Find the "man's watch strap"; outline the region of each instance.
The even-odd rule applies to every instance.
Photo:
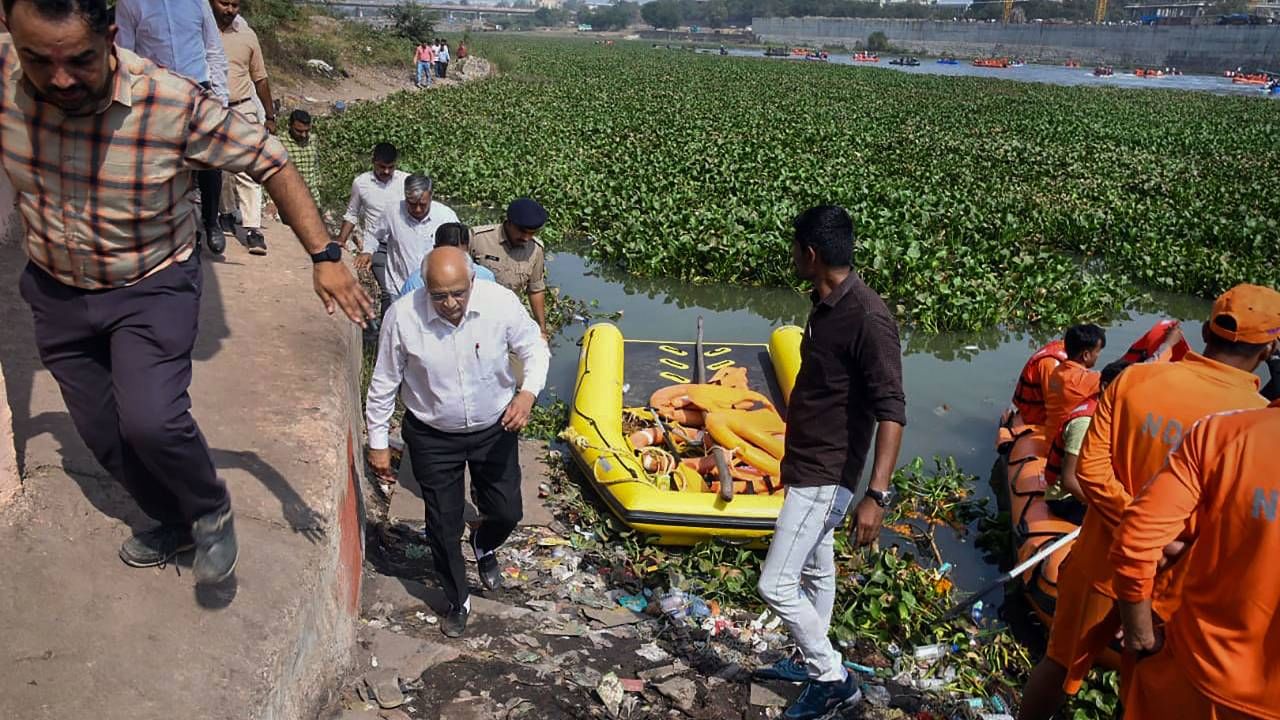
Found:
[[[322,251],[310,254],[313,264],[317,264],[323,262],[337,262],[341,260],[342,254],[341,246],[334,242],[329,242]]]
[[[868,488],[865,495],[870,498],[880,507],[886,509],[892,504],[894,497],[894,493],[892,489],[887,489],[882,491],[872,488]]]

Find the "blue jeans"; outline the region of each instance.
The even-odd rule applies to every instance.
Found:
[[[842,523],[854,495],[844,486],[825,485],[814,487],[788,487],[758,585],[760,595],[786,626],[803,655],[811,679],[826,682],[843,680],[846,674],[842,664],[843,658],[830,642],[829,632],[835,596],[834,530]]]
[[[433,63],[426,61],[417,61],[417,84],[431,86],[433,73],[432,68]]]

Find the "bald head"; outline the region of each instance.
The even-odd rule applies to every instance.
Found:
[[[474,273],[471,261],[467,253],[457,247],[443,246],[432,249],[427,254],[423,263],[423,274],[427,292],[433,307],[439,315],[447,321],[456,325],[460,323],[466,311]]]
[[[470,257],[458,247],[449,246],[435,247],[425,255],[423,266],[423,276],[429,289],[438,286],[452,285],[459,281],[468,282],[472,273]]]

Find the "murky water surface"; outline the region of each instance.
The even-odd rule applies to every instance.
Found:
[[[975,335],[905,336],[903,359],[909,421],[900,458],[904,462],[914,457],[954,456],[964,470],[978,476],[977,495],[995,500],[987,481],[996,456],[992,441],[999,414],[1008,405],[1018,372],[1032,352],[1044,341],[1025,334],[995,330]],[[788,289],[753,288],[719,285],[695,285],[669,280],[633,277],[600,268],[571,252],[552,253],[548,262],[550,282],[568,296],[597,303],[600,313],[623,311],[617,323],[626,338],[693,340],[698,316],[703,316],[708,342],[765,342],[774,326],[791,323],[803,325],[810,306],[806,296]],[[1208,310],[1208,304],[1195,298],[1164,296],[1157,299],[1154,307],[1133,310],[1108,326],[1108,349],[1102,363],[1116,358],[1159,319],[1166,317],[1199,321]],[[963,589],[977,589],[1000,574],[973,546],[974,532],[963,538],[942,531],[937,539],[942,555],[956,567],[956,580]],[[567,329],[556,341],[547,390],[567,400],[571,394],[578,360],[576,345],[586,327],[579,325]],[[1187,334],[1198,339],[1198,325],[1190,325]]]

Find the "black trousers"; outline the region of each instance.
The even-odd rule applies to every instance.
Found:
[[[218,218],[223,179],[223,173],[219,170],[202,170],[195,173],[197,185],[201,198],[201,213],[204,226],[209,227],[217,222]]]
[[[518,434],[504,430],[499,422],[486,429],[469,433],[446,433],[428,426],[406,412],[402,435],[425,501],[426,531],[435,566],[445,595],[454,607],[461,606],[468,596],[465,565],[460,545],[464,523],[465,494],[464,468],[469,468],[473,501],[481,517],[481,523],[475,531],[475,542],[483,552],[501,547],[522,518],[521,475],[518,459]]]
[[[56,379],[75,427],[98,461],[131,495],[146,514],[164,524],[188,524],[205,514],[229,509],[230,499],[225,485],[217,478],[209,449],[190,412],[191,355],[198,328],[201,277],[198,253],[186,262],[173,265],[128,287],[91,292],[62,284],[30,262],[20,278],[20,293],[33,310],[35,342],[42,361]]]
[[[372,254],[371,270],[379,287],[379,320],[383,316],[399,292],[399,288],[388,288],[386,275],[387,269],[387,250],[384,245],[380,245],[377,251]]]

